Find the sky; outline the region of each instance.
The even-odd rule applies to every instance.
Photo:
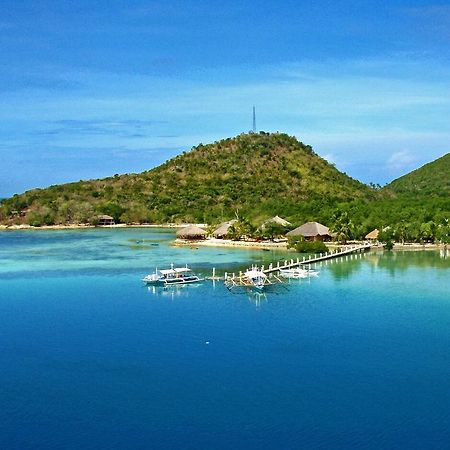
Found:
[[[53,184],[147,170],[200,143],[208,143],[251,130],[253,104],[256,108],[257,130],[292,134],[353,178],[382,185],[450,151],[450,3],[396,0],[348,1],[215,1],[53,0],[0,0],[0,197]]]

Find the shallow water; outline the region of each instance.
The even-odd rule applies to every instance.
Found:
[[[263,295],[242,291],[229,292],[222,284],[211,282],[169,289],[143,287],[139,279],[157,265],[189,263],[201,273],[210,274],[212,269],[237,271],[254,262],[261,264],[285,258],[285,253],[239,249],[170,247],[173,230],[118,229],[110,230],[0,232],[0,402],[0,447],[11,449],[68,449],[155,448],[170,449],[427,448],[447,448],[450,436],[450,259],[438,252],[371,253],[320,266],[320,276],[273,288]]]

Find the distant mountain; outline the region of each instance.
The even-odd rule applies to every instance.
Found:
[[[436,197],[446,197],[450,196],[450,153],[447,153],[446,155],[415,170],[393,181],[383,189],[387,192],[389,191],[402,196],[427,197],[431,196]]]
[[[314,152],[312,148],[285,134],[260,132],[241,135],[206,145],[201,144],[154,169],[138,174],[121,175],[99,180],[83,181],[33,190],[6,200],[0,207],[0,218],[5,222],[18,222],[36,224],[70,223],[92,221],[97,214],[108,214],[122,222],[216,222],[234,217],[235,211],[253,220],[260,220],[279,214],[295,221],[312,219],[317,220],[327,215],[339,203],[359,200],[364,203],[376,197],[374,190],[341,172]]]

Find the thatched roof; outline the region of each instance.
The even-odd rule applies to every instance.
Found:
[[[321,236],[331,236],[331,234],[328,227],[316,222],[308,222],[287,233],[287,236],[296,236],[301,235],[305,237],[312,237],[320,235]]]
[[[262,224],[262,228],[268,224],[271,223],[275,223],[284,227],[291,225],[291,223],[277,215],[267,220]]]
[[[379,234],[379,230],[378,229],[374,229],[365,236],[365,239],[378,239]]]
[[[186,227],[177,231],[176,236],[180,238],[195,238],[202,237],[206,236],[207,232],[203,229],[195,225],[190,225]]]
[[[222,237],[226,235],[227,235],[228,232],[230,227],[235,223],[238,221],[235,219],[233,219],[233,220],[221,223],[216,230],[212,233],[214,237]]]
[[[98,218],[100,220],[114,220],[114,218],[108,215],[99,215]]]

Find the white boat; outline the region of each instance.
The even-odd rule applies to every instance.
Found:
[[[170,269],[162,269],[160,270],[156,269],[154,273],[148,275],[142,279],[143,283],[154,285],[176,285],[194,283],[199,282],[204,280],[204,279],[193,273],[191,269],[186,266],[184,267],[173,267],[173,263]]]
[[[310,276],[318,276],[319,272],[319,271],[314,270],[310,269],[306,269],[299,267],[294,267],[296,268],[284,269],[280,269],[280,275],[284,277],[285,278],[306,278]]]
[[[247,271],[244,273],[244,279],[249,283],[247,284],[249,287],[253,287],[257,289],[262,290],[267,283],[267,275],[263,272],[260,270],[256,269],[252,269]]]
[[[308,274],[308,276],[318,276],[320,272],[316,270],[310,269],[306,269]]]
[[[289,269],[280,269],[280,275],[284,277],[285,278],[307,278],[308,274],[306,270],[302,268],[291,268]]]

